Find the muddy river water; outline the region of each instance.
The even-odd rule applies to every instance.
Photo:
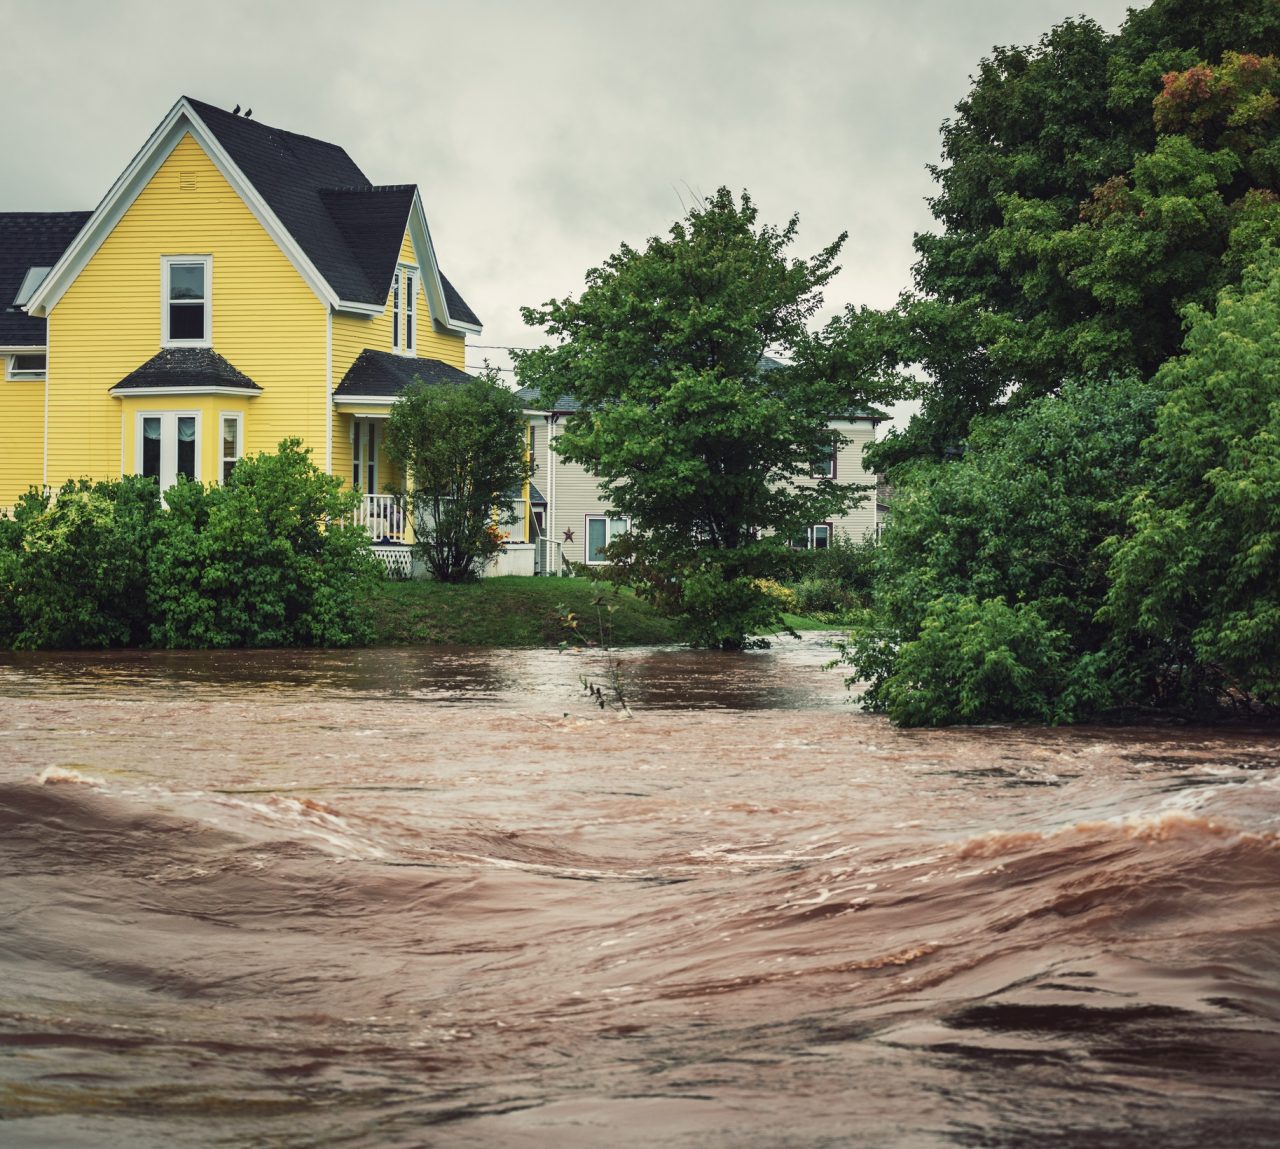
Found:
[[[898,730],[853,708],[814,639],[740,656],[637,650],[621,656],[630,719],[590,705],[577,676],[604,677],[603,655],[452,650],[193,654],[0,655],[0,1145],[59,1147],[317,1146],[566,1147],[1255,1147],[1280,1145],[1280,740],[1275,731],[1179,728]]]

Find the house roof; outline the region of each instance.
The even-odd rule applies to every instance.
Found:
[[[344,376],[334,393],[334,399],[396,397],[408,386],[415,382],[430,384],[459,384],[472,381],[475,377],[437,359],[416,358],[366,348],[360,354]]]
[[[240,116],[188,97],[188,102],[341,299],[381,306],[385,302],[417,190],[415,185],[374,186],[341,147]],[[452,318],[480,326],[475,314],[441,273],[446,305]]]
[[[433,316],[452,328],[479,329],[480,320],[439,270],[419,194],[415,185],[374,186],[340,146],[280,129],[184,96],[180,99],[93,213],[87,213],[88,223],[31,299],[31,310],[41,316],[54,306],[182,136],[190,131],[317,293],[335,307],[372,315],[385,306],[406,229],[413,235]]]
[[[36,267],[50,268],[54,265],[89,217],[88,211],[50,213],[28,212],[0,212],[0,346],[44,346],[46,342],[46,323],[44,319],[30,316],[13,304],[29,269]]]
[[[109,390],[113,393],[155,389],[226,390],[237,390],[255,394],[263,391],[260,386],[211,349],[205,348],[168,348],[161,351],[123,378]]]
[[[541,398],[541,394],[539,388],[521,388],[514,393],[526,411],[548,411],[559,414],[570,413],[581,409],[581,403],[571,395],[562,395],[552,407],[544,405]]]

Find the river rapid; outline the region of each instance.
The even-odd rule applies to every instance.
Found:
[[[827,650],[812,639],[738,657],[674,651],[625,651],[619,669],[632,717],[594,706],[577,679],[608,682],[606,654],[458,650],[0,655],[0,1141],[12,1147],[598,1147],[1256,1147],[1280,1145],[1280,743],[1275,730],[979,728],[904,732],[849,706]]]

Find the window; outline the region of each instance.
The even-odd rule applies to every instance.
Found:
[[[586,562],[592,564],[602,564],[608,561],[604,553],[606,547],[629,529],[630,524],[627,518],[589,515],[586,519]]]
[[[392,291],[392,350],[406,354],[412,354],[416,352],[415,333],[417,270],[403,266],[397,269],[393,278]]]
[[[137,473],[157,479],[163,491],[173,485],[180,475],[192,480],[199,478],[199,417],[198,413],[159,412],[139,414],[138,418]]]
[[[10,380],[43,380],[46,376],[47,359],[44,352],[37,353],[15,353],[7,358],[6,378]]]
[[[211,257],[192,256],[188,257],[164,257],[162,261],[163,275],[162,343],[166,346],[211,346],[210,300],[211,290]]]
[[[377,477],[377,425],[373,420],[353,420],[353,456],[352,488],[370,494],[378,494]]]
[[[791,548],[803,550],[814,549],[827,549],[830,545],[832,534],[832,524],[824,523],[809,527],[804,534],[794,537],[788,544]]]
[[[812,462],[812,473],[814,477],[832,479],[836,478],[836,443],[834,439],[822,447]]]
[[[31,296],[50,270],[50,267],[34,266],[27,270],[13,302],[15,308],[24,308]]]
[[[236,463],[243,454],[242,415],[224,413],[221,417],[221,476],[223,484],[226,484]]]

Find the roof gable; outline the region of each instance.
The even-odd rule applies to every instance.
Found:
[[[440,277],[417,190],[411,185],[374,187],[341,147],[266,125],[186,97],[180,99],[93,213],[83,231],[30,299],[29,311],[40,316],[52,308],[183,136],[189,132],[319,297],[336,309],[372,315],[384,310],[399,247],[408,223],[415,232],[415,245],[427,249],[428,296],[435,320],[455,330],[479,330],[478,320],[456,291]]]

